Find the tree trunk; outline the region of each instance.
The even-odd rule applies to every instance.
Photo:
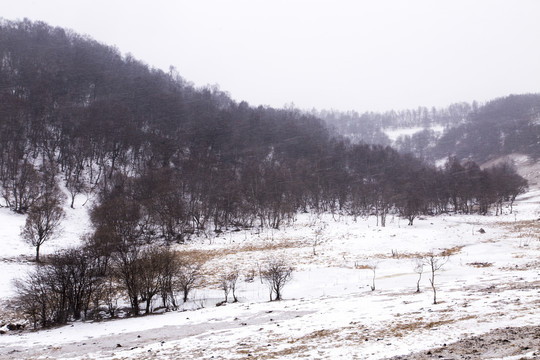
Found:
[[[147,299],[146,303],[146,307],[145,312],[147,315],[150,314],[150,308],[151,302],[151,298]]]
[[[140,312],[139,307],[139,302],[137,297],[134,297],[132,300],[132,309],[134,313],[135,316],[138,316]]]
[[[189,290],[188,289],[184,289],[183,292],[183,301],[184,303],[187,302]]]
[[[40,249],[40,245],[37,245],[36,248],[36,263],[40,263],[40,259],[39,255]]]
[[[433,303],[434,305],[437,304],[436,291],[436,289],[434,283],[434,275],[432,275],[432,279],[431,277],[430,281],[433,292],[433,300],[434,298]]]

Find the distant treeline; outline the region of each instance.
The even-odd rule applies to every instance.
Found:
[[[465,122],[459,126],[449,128],[438,141],[434,149],[435,153],[439,155],[452,153],[459,158],[471,158],[481,162],[497,157],[514,153],[520,153],[529,155],[534,159],[540,158],[540,94],[524,94],[510,96],[493,100],[487,103],[476,111],[470,113]]]
[[[412,221],[419,214],[434,214],[450,211],[486,213],[493,205],[499,211],[503,202],[513,200],[527,185],[509,164],[482,171],[473,161],[463,164],[451,157],[443,170],[382,145],[357,144],[331,133],[320,118],[291,109],[255,108],[244,102],[236,103],[225,93],[213,87],[196,88],[185,81],[172,69],[169,73],[153,69],[129,56],[122,57],[117,50],[66,30],[27,20],[21,22],[2,22],[0,28],[0,181],[4,205],[22,213],[28,211],[45,190],[41,184],[52,177],[62,181],[73,198],[86,192],[97,193],[99,199],[92,213],[96,235],[125,236],[116,226],[127,223],[145,240],[183,241],[192,233],[255,226],[279,227],[283,222],[293,221],[299,211],[340,211],[358,216],[375,215],[383,227],[388,213],[398,213]]]
[[[441,109],[422,107],[416,109],[412,109],[397,111],[388,111],[383,113],[369,112],[359,113],[355,111],[342,112],[333,110],[311,111],[310,113],[321,118],[336,132],[341,134],[355,143],[363,142],[368,144],[393,145],[391,140],[384,131],[402,128],[420,128],[429,129],[435,126],[446,128],[454,127],[465,121],[469,114],[473,111],[477,109],[478,105],[475,101],[473,104],[463,103],[457,103]],[[406,142],[410,141],[410,136],[404,136],[399,142]],[[407,144],[397,144],[403,146],[406,153],[409,148],[405,148]]]
[[[411,153],[417,157],[432,163],[450,155],[462,160],[467,159],[482,162],[505,155],[516,153],[527,154],[536,160],[540,155],[540,94],[522,94],[492,100],[483,105],[463,103],[457,103],[441,109],[421,107],[412,110],[392,111],[381,113],[368,112],[364,113],[331,111],[312,112],[326,121],[329,126],[336,132],[356,143],[363,142],[371,144],[391,145],[400,152]],[[386,131],[400,128],[418,128],[423,129],[411,135],[401,135],[394,142],[386,135]]]

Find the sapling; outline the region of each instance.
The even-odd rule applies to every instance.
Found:
[[[424,257],[424,264],[428,266],[431,271],[431,276],[429,279],[433,292],[433,304],[437,304],[437,293],[435,283],[435,275],[437,271],[438,271],[445,265],[449,258],[448,255],[439,254],[439,255],[435,254],[432,252]]]
[[[376,287],[375,286],[376,270],[378,266],[378,262],[376,262],[371,264],[370,263],[369,267],[372,271],[373,273],[371,289],[373,291],[375,291]]]
[[[420,283],[424,268],[424,260],[422,257],[418,257],[420,258],[415,259],[414,268],[415,274],[416,272],[419,276],[417,282],[416,293],[420,293]]]

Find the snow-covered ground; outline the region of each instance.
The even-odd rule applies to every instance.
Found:
[[[449,215],[416,219],[413,227],[399,217],[389,217],[385,228],[377,227],[374,217],[355,219],[345,216],[301,214],[294,224],[280,230],[247,231],[225,233],[213,238],[199,238],[179,248],[205,257],[206,286],[195,291],[182,311],[101,322],[78,322],[51,330],[11,332],[0,336],[0,358],[33,358],[76,359],[99,358],[134,359],[239,359],[251,356],[258,359],[296,358],[343,359],[378,359],[430,349],[452,343],[467,336],[480,335],[499,328],[540,324],[540,191],[536,187],[519,198],[512,213],[501,216]],[[25,218],[2,208],[0,214],[0,300],[3,304],[16,293],[12,280],[33,266],[34,250],[18,237]],[[256,276],[253,282],[245,282],[243,277],[257,272],[258,267],[269,257],[285,257],[295,268],[293,280],[284,287],[284,301],[268,302],[268,288]],[[89,230],[87,211],[80,200],[74,210],[68,208],[62,237],[43,245],[42,251],[45,255],[59,248],[78,244],[80,236]],[[414,273],[415,258],[424,254],[449,250],[449,260],[436,275],[438,305],[434,305],[427,267],[422,276],[420,293],[415,293],[418,274]],[[236,266],[240,268],[239,303],[214,306],[224,298],[217,285],[219,275]],[[533,352],[523,350],[524,358],[534,358]],[[375,265],[375,290],[371,291],[373,275]],[[314,247],[315,237],[321,241]]]
[[[400,136],[411,136],[426,129],[425,127],[405,127],[401,128],[390,128],[384,129],[385,133],[391,141],[395,142]],[[441,125],[436,125],[428,128],[438,134],[442,134],[445,128]]]

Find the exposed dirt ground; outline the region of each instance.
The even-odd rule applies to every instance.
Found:
[[[488,333],[477,336],[461,339],[455,342],[449,343],[445,346],[408,355],[389,358],[389,360],[401,360],[446,359],[492,359],[497,358],[528,359],[540,359],[540,326],[525,326],[523,327],[509,327],[496,329]]]

